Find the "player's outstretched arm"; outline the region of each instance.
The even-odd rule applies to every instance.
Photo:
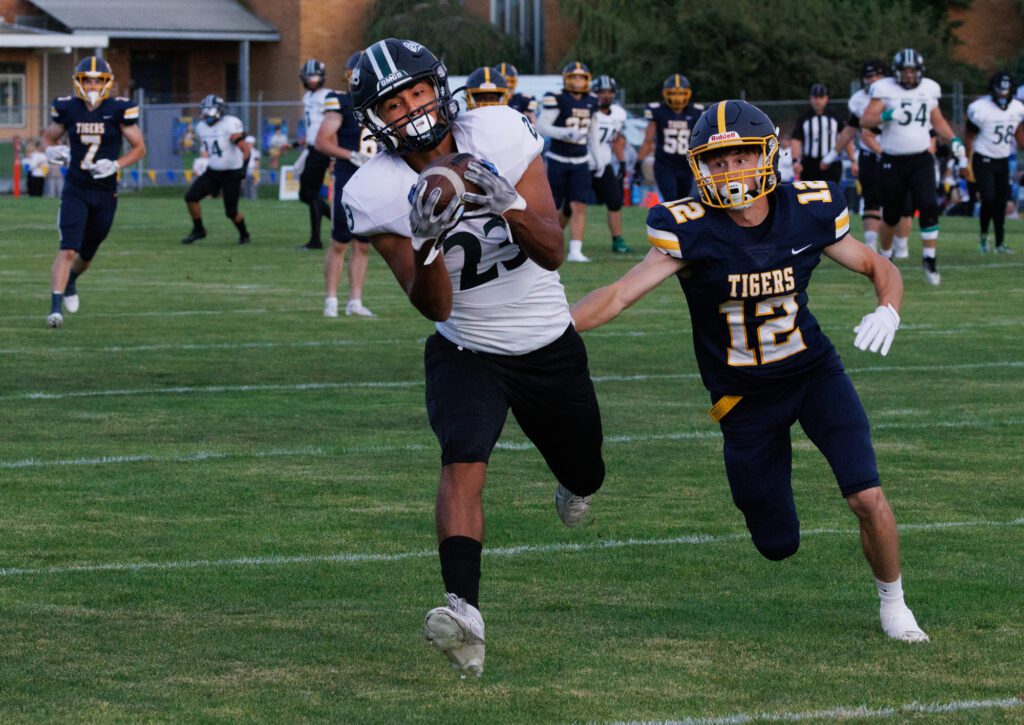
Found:
[[[599,288],[591,292],[577,302],[571,308],[571,314],[577,330],[581,332],[598,327],[612,320],[667,278],[675,274],[685,266],[685,261],[669,256],[655,249],[651,249],[645,258],[618,280],[604,287]]]
[[[557,270],[564,260],[564,240],[542,159],[538,157],[531,162],[514,189],[526,203],[525,210],[508,209],[503,215],[511,227],[517,243],[532,261],[547,270]]]
[[[856,334],[854,344],[858,349],[879,352],[884,356],[888,353],[900,323],[899,311],[903,295],[903,283],[899,272],[895,265],[848,234],[843,240],[825,249],[824,253],[839,264],[853,271],[863,274],[871,280],[876,290],[878,305],[875,310],[864,316],[858,326],[853,329]]]

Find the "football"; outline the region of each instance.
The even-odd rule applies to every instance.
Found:
[[[461,199],[464,192],[480,193],[480,188],[463,177],[470,162],[477,160],[472,154],[461,152],[442,156],[431,162],[419,175],[417,183],[426,180],[427,184],[426,197],[437,187],[442,191],[435,208],[438,211],[444,210],[455,196]],[[467,212],[478,209],[480,205],[466,203],[465,208]]]

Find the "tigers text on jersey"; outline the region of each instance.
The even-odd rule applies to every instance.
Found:
[[[435,323],[438,331],[451,342],[475,351],[517,356],[541,348],[561,336],[571,322],[567,300],[557,272],[545,270],[528,258],[512,238],[509,226],[500,215],[462,220],[444,240],[444,261],[453,285],[453,308],[447,321]],[[344,188],[343,203],[351,231],[362,238],[387,233],[411,238],[409,192],[419,177],[400,156],[381,152],[361,167]],[[452,130],[457,149],[493,163],[509,182],[516,185],[531,162],[542,152],[543,139],[523,115],[506,106],[490,106],[459,113]]]
[[[541,113],[555,115],[552,126],[578,129],[580,136],[574,143],[552,138],[548,152],[549,157],[570,162],[569,163],[586,161],[588,156],[588,135],[593,116],[597,111],[597,98],[591,94],[584,94],[578,98],[566,91],[558,94],[548,93],[543,98]]]
[[[704,110],[704,106],[697,104],[689,104],[679,114],[661,103],[657,102],[646,105],[644,116],[648,121],[654,121],[656,130],[655,149],[655,159],[659,162],[679,168],[688,168],[687,155],[692,128]]]
[[[201,149],[207,152],[209,160],[208,168],[216,171],[239,170],[244,166],[244,154],[232,138],[244,133],[244,128],[242,122],[239,118],[229,115],[225,115],[212,125],[203,120],[196,124],[196,136]]]
[[[323,120],[324,112],[328,97],[334,92],[326,88],[320,88],[315,91],[306,91],[303,96],[303,100],[305,119],[305,134],[307,146],[313,147],[318,130]]]
[[[1001,109],[988,95],[971,102],[967,110],[968,122],[978,129],[973,146],[973,151],[990,158],[1008,158],[1014,147],[1014,131],[1024,119],[1024,104],[1015,99],[1011,99],[1006,109]]]
[[[879,141],[884,152],[891,155],[909,155],[929,151],[931,140],[930,132],[932,128],[931,113],[938,105],[942,90],[935,81],[923,77],[917,87],[910,89],[903,88],[894,78],[883,78],[873,83],[869,91],[871,99],[882,99],[885,108],[893,111],[892,119],[881,124],[882,131]]]
[[[774,382],[802,375],[836,352],[808,308],[807,285],[824,249],[845,237],[849,230],[849,215],[840,186],[828,181],[808,181],[782,185],[768,197],[772,209],[763,225],[750,229],[738,226],[724,210],[708,208],[692,198],[653,206],[647,217],[648,241],[661,252],[689,262],[678,274],[691,316],[696,357],[704,385],[710,392],[734,395],[752,395]]]
[[[72,95],[54,99],[51,109],[51,120],[67,129],[71,155],[68,165],[67,180],[82,187],[113,190],[117,188],[116,174],[100,179],[93,179],[88,170],[94,162],[100,159],[115,160],[121,156],[123,141],[121,126],[138,124],[139,110],[135,102],[127,98],[104,99],[95,109],[90,110],[85,101]]]
[[[593,119],[594,132],[596,133],[596,166],[593,174],[598,177],[612,161],[613,157],[612,142],[622,133],[627,117],[625,110],[617,104],[612,104],[607,113],[599,109],[595,112]]]

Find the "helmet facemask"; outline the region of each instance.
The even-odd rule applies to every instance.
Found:
[[[102,71],[79,72],[73,76],[73,81],[76,95],[90,105],[94,107],[108,97],[111,91],[113,82],[113,75]],[[85,87],[85,83],[87,79],[99,79],[104,83],[99,91],[87,91]]]
[[[683,111],[689,103],[692,96],[692,90],[689,88],[664,88],[662,92],[662,97],[667,107],[675,113],[679,113]]]
[[[413,78],[394,89],[392,93],[379,99],[377,103],[364,109],[356,109],[356,117],[387,149],[400,155],[430,151],[437,146],[450,130],[455,113],[453,109],[454,103],[446,82],[441,82],[435,75],[422,78]],[[378,112],[380,105],[396,92],[404,88],[410,88],[420,81],[430,83],[436,97],[391,122],[385,122]]]
[[[739,210],[749,208],[753,202],[774,190],[778,182],[775,167],[779,146],[777,136],[773,134],[765,137],[742,138],[733,132],[733,137],[722,141],[715,141],[690,149],[688,159],[696,180],[700,196],[705,205],[715,208]],[[713,173],[708,162],[709,158],[734,149],[751,147],[757,150],[758,155],[756,163],[751,168]]]
[[[589,93],[591,85],[591,74],[583,71],[575,71],[563,75],[564,90],[571,93],[578,93],[582,94]]]
[[[481,88],[468,89],[465,91],[467,104],[468,109],[473,109],[488,106],[493,106],[508,105],[510,93],[507,88],[491,88],[479,87]]]

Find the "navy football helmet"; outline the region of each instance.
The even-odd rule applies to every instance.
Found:
[[[321,61],[311,58],[305,62],[300,70],[300,78],[304,86],[309,90],[316,90],[324,86],[325,81],[326,65]],[[319,78],[318,84],[315,89],[310,86],[311,80],[315,77]]]
[[[915,88],[920,84],[925,68],[923,56],[912,48],[904,48],[895,54],[892,65],[896,78],[900,85],[907,89]]]
[[[567,64],[562,70],[563,84],[564,90],[571,93],[585,94],[590,92],[592,75],[586,65],[579,61],[574,61]]]
[[[351,88],[356,116],[360,122],[388,152],[399,154],[428,151],[436,147],[450,131],[458,111],[458,104],[453,98],[448,83],[448,75],[445,66],[430,50],[413,41],[389,38],[375,43],[365,49],[352,73]],[[431,84],[435,97],[421,106],[390,122],[384,122],[378,110],[379,104],[388,97],[421,81]]]
[[[517,86],[519,73],[517,69],[512,63],[503,62],[495,66],[504,77],[510,92],[510,94],[514,94]]]
[[[467,107],[471,109],[487,106],[507,105],[511,96],[506,79],[498,69],[485,66],[477,69],[467,78],[465,92]]]
[[[1000,109],[1006,110],[1013,95],[1014,81],[1010,74],[1004,71],[1000,71],[992,75],[988,81],[988,88],[992,99]]]
[[[92,105],[96,105],[103,100],[109,97],[111,91],[114,78],[110,65],[103,58],[94,55],[84,58],[77,64],[73,76],[73,84],[76,96]],[[100,91],[90,93],[85,90],[84,83],[88,79],[100,79],[103,84]]]
[[[346,62],[345,67],[345,78],[347,82],[351,82],[352,73],[359,61],[362,51],[357,51],[350,55],[350,56]]]
[[[202,99],[200,106],[201,115],[206,122],[210,125],[216,124],[227,112],[226,104],[222,98],[213,94],[209,94]]]
[[[779,142],[775,125],[762,110],[743,100],[727,100],[712,105],[704,111],[695,124],[691,133],[688,160],[696,180],[701,199],[705,205],[716,208],[744,209],[755,200],[773,191],[778,185],[778,160]],[[737,147],[751,147],[759,153],[758,162],[749,169],[713,173],[708,163],[708,158]],[[747,183],[753,180],[753,190]]]
[[[862,64],[860,74],[860,79],[862,86],[867,86],[880,77],[889,76],[889,69],[885,62],[879,59],[868,59]]]
[[[689,103],[692,96],[692,90],[688,79],[683,75],[676,73],[667,77],[663,83],[662,94],[663,101],[669,109],[676,113],[682,112]]]
[[[613,93],[617,92],[617,83],[613,77],[606,75],[599,75],[594,81],[592,85],[592,91],[595,93],[611,90]]]

